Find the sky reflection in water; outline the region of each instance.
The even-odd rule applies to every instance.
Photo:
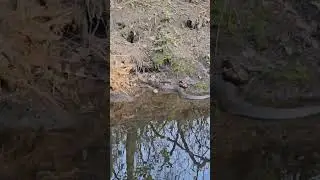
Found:
[[[139,122],[129,125],[119,125],[112,127],[112,162],[113,166],[112,171],[112,179],[168,179],[177,180],[202,179],[206,180],[210,178],[210,118],[208,114],[207,118],[203,116],[193,120],[182,120],[178,121],[174,120],[143,122]]]

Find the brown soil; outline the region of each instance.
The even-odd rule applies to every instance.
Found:
[[[133,68],[130,72],[131,79],[127,79],[127,81],[136,81],[135,74],[140,73],[143,77],[154,80],[165,80],[172,79],[176,81],[182,79],[192,81],[196,91],[208,90],[209,76],[209,53],[210,49],[209,30],[209,1],[172,1],[168,0],[164,1],[157,0],[153,1],[119,1],[111,0],[111,20],[110,24],[111,38],[111,64],[129,64]],[[115,79],[111,84],[112,91],[124,91],[130,87],[134,87],[140,84],[130,83],[123,84],[123,89],[119,88],[119,82],[124,82],[122,77],[116,77],[120,80]],[[128,75],[128,71],[123,70],[124,77]],[[113,78],[117,75],[110,74]],[[115,70],[116,66],[110,68]]]

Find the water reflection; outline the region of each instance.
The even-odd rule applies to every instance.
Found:
[[[312,119],[301,119],[278,122],[264,122],[231,116],[223,113],[219,117],[215,119],[216,145],[216,154],[215,165],[216,179],[233,180],[313,180],[320,179],[320,169],[319,122],[318,118]]]
[[[78,124],[68,128],[62,129],[49,130],[41,129],[37,130],[30,128],[11,128],[1,129],[0,134],[1,153],[0,154],[0,180],[15,179],[24,179],[28,180],[35,179],[106,179],[105,162],[105,158],[106,150],[104,142],[105,139],[103,126],[104,122],[96,119],[90,118],[87,122]]]
[[[120,125],[116,125],[111,129],[112,134],[111,138],[112,144],[112,179],[172,179],[176,180],[185,179],[210,179],[209,163],[210,159],[210,120],[209,113],[193,119],[175,120],[171,118],[167,118],[167,120],[149,121],[140,121]]]

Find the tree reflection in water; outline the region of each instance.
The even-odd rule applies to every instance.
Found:
[[[203,116],[199,118],[191,120],[178,120],[153,121],[146,123],[141,121],[130,125],[119,125],[112,128],[112,179],[210,179],[209,161],[210,161],[210,116]]]

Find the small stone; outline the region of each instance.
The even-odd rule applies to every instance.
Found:
[[[154,88],[153,93],[157,94],[159,92],[156,88],[155,90]]]
[[[188,85],[185,81],[181,80],[179,82],[179,87],[181,87],[185,89],[186,88],[188,88]]]

